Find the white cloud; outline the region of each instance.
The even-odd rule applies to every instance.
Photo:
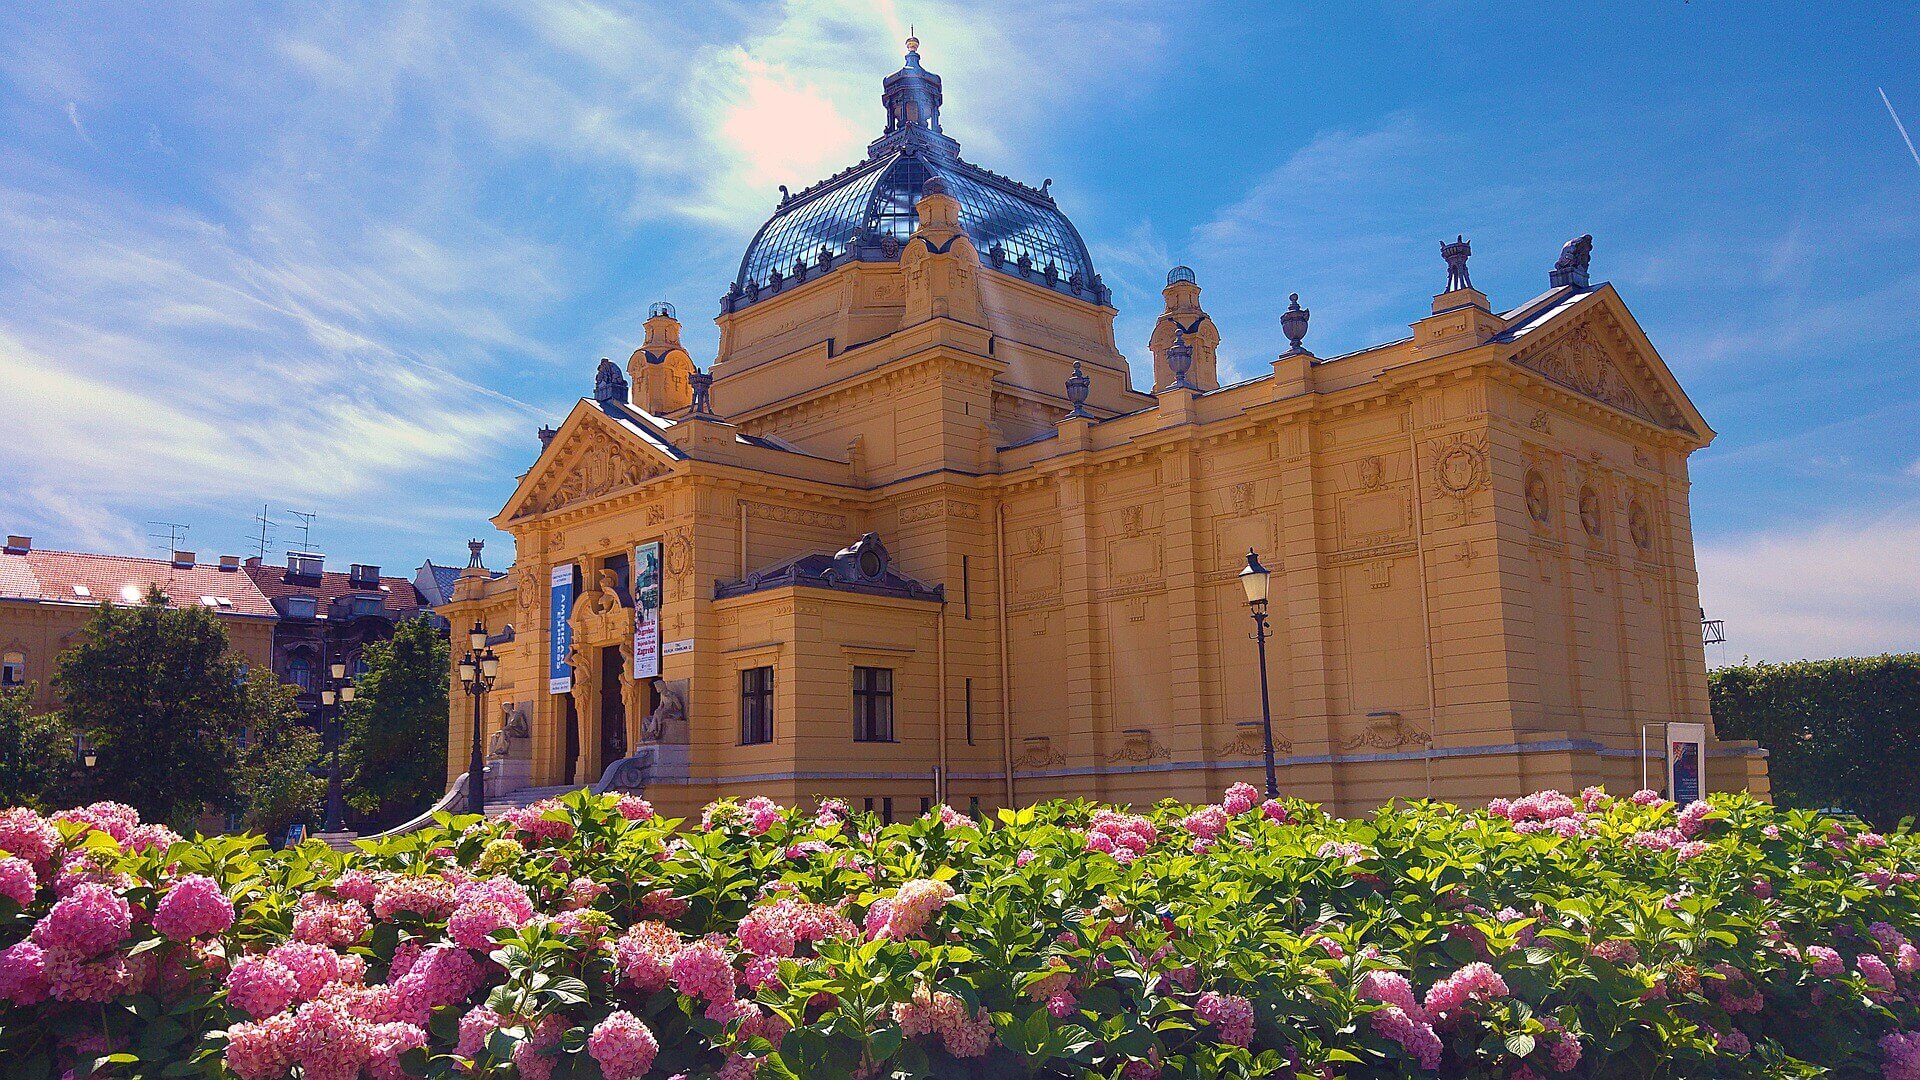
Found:
[[[1778,661],[1920,650],[1920,574],[1914,571],[1920,553],[1920,519],[1908,516],[1878,521],[1834,520],[1812,525],[1697,542],[1697,554],[1703,604],[1709,617],[1726,620],[1728,659],[1747,657]]]

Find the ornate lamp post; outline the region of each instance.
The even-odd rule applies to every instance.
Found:
[[[484,813],[484,762],[481,731],[483,697],[492,686],[498,674],[499,659],[488,645],[488,635],[483,623],[477,619],[469,633],[469,649],[458,663],[459,676],[466,691],[473,700],[472,734],[467,797],[469,812]]]
[[[1270,571],[1260,563],[1256,552],[1250,549],[1247,556],[1247,564],[1239,575],[1255,626],[1255,639],[1258,646],[1267,798],[1277,798],[1278,794],[1265,643],[1269,635],[1268,620],[1268,606]]]
[[[321,693],[323,711],[331,709],[331,726],[332,749],[328,780],[326,820],[322,827],[323,833],[333,834],[345,832],[340,764],[340,754],[344,731],[341,706],[352,702],[355,697],[355,686],[346,678],[347,668],[344,662],[335,661],[328,666],[330,680]]]

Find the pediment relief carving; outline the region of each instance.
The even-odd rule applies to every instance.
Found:
[[[1557,384],[1655,424],[1687,431],[1693,430],[1679,404],[1664,389],[1650,359],[1640,354],[1612,314],[1602,310],[1541,345],[1515,355],[1515,362]]]
[[[669,471],[666,466],[616,442],[607,433],[581,432],[569,440],[555,460],[569,462],[566,466],[553,469],[548,476],[542,478],[523,505],[522,514],[551,512],[573,504],[603,497],[664,475]]]

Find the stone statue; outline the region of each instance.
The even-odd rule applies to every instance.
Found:
[[[659,705],[643,720],[642,739],[655,743],[663,738],[669,725],[684,720],[686,716],[686,703],[681,685],[659,678],[654,682],[659,694]]]
[[[616,571],[610,568],[603,568],[598,571],[599,584],[596,591],[587,598],[587,608],[593,615],[603,617],[618,611],[623,605],[617,588],[618,576]]]
[[[1589,283],[1589,271],[1593,238],[1589,233],[1568,241],[1564,246],[1550,274],[1550,283],[1553,287],[1570,286],[1585,288]]]
[[[594,394],[596,401],[603,403],[612,402],[624,403],[628,395],[628,384],[620,369],[610,359],[602,358],[597,370]]]

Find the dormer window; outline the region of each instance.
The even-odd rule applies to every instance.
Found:
[[[285,611],[286,617],[296,619],[311,619],[316,617],[317,611],[317,602],[315,597],[309,596],[290,596],[285,599]]]
[[[350,584],[360,587],[373,588],[378,586],[380,567],[376,565],[360,564],[351,564],[349,575]]]

